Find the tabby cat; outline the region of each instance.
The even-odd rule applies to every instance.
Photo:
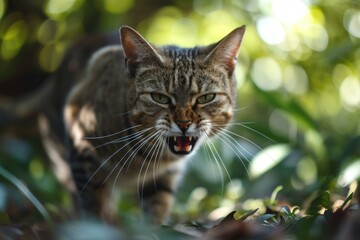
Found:
[[[205,47],[183,48],[172,46],[156,46],[149,43],[138,33],[130,27],[125,26],[120,29],[120,45],[118,36],[114,42],[114,36],[96,37],[76,45],[69,51],[58,71],[50,77],[44,87],[25,100],[14,104],[10,101],[0,101],[0,126],[13,121],[16,116],[23,117],[35,112],[40,113],[40,129],[45,147],[53,162],[56,174],[61,182],[74,192],[77,201],[85,213],[101,218],[108,222],[116,222],[116,203],[115,188],[128,189],[138,194],[145,218],[151,224],[161,224],[165,222],[174,201],[174,194],[185,169],[187,160],[199,147],[203,142],[207,142],[210,137],[223,132],[231,120],[236,102],[236,82],[234,74],[237,56],[245,30],[243,26],[232,31],[219,42]]]
[[[103,47],[92,55],[83,74],[79,75],[80,79],[68,95],[64,109],[64,120],[70,147],[70,157],[71,169],[78,193],[80,203],[83,209],[107,221],[114,221],[116,217],[116,205],[113,194],[117,188],[137,191],[147,221],[154,224],[161,224],[165,222],[174,201],[174,196],[180,179],[183,174],[187,160],[199,147],[202,143],[225,128],[231,120],[236,101],[236,81],[234,75],[238,53],[245,30],[244,26],[234,30],[217,43],[205,47],[183,48],[172,46],[156,46],[149,43],[138,33],[130,27],[125,26],[120,29],[120,44]]]

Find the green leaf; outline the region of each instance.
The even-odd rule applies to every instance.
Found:
[[[344,210],[349,201],[351,201],[352,197],[353,199],[353,194],[355,193],[351,193],[345,200],[341,206],[340,209],[343,210]]]
[[[270,205],[274,205],[276,202],[276,197],[279,192],[283,189],[283,186],[279,185],[281,186],[277,186],[274,190],[271,196],[270,201]]]
[[[271,219],[275,217],[277,215],[275,214],[262,214],[264,215],[260,215],[256,220],[257,222],[262,223]]]
[[[281,209],[285,214],[289,216],[289,215],[293,214],[292,213],[289,207],[287,206],[282,206]]]
[[[321,206],[322,206],[326,209],[332,212],[332,203],[330,199],[330,192],[328,191],[326,191],[321,194]]]
[[[21,181],[5,169],[4,168],[0,166],[0,175],[2,176],[17,187],[19,191],[21,191],[27,198],[37,209],[46,221],[51,228],[52,228],[54,224],[53,223],[51,218],[49,214],[45,208],[40,202],[30,191]]]
[[[320,212],[321,207],[323,207],[331,212],[332,212],[332,204],[330,200],[330,195],[329,191],[326,191],[319,193],[317,197],[311,202],[310,206],[306,212],[308,215],[312,215],[313,216],[319,215],[319,210]]]
[[[249,216],[251,216],[257,212],[259,208],[257,208],[255,209],[250,211],[245,214],[244,214],[240,216],[239,212],[235,212],[233,216],[234,216],[235,220],[238,221],[242,222],[246,220]]]
[[[259,95],[264,99],[266,103],[268,103],[273,106],[283,110],[288,113],[291,117],[293,117],[296,122],[304,129],[316,129],[316,125],[315,122],[308,112],[294,99],[288,99],[282,98],[279,94],[271,92],[268,92],[261,89],[253,83],[253,86]]]
[[[10,223],[10,221],[9,217],[7,213],[0,212],[0,225],[6,225]]]
[[[271,169],[284,159],[289,155],[291,151],[291,147],[287,144],[277,144],[268,147],[256,154],[252,161],[249,170],[251,178],[255,178],[259,177]]]
[[[301,208],[300,210],[300,207],[294,207],[291,213],[293,215],[295,215],[300,212]]]

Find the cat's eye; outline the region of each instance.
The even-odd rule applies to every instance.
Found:
[[[205,104],[210,102],[214,100],[216,95],[217,94],[211,93],[210,94],[206,94],[201,96],[197,98],[196,102],[199,104]]]
[[[170,98],[162,94],[158,93],[151,93],[151,96],[154,101],[161,104],[169,104],[170,102]]]

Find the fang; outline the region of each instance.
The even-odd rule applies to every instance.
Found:
[[[174,144],[174,149],[177,153],[178,152],[182,149],[181,148],[175,145]]]

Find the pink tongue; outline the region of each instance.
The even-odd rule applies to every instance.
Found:
[[[180,148],[181,150],[185,150],[186,151],[190,144],[190,142],[189,137],[177,137],[176,140],[176,146]]]

